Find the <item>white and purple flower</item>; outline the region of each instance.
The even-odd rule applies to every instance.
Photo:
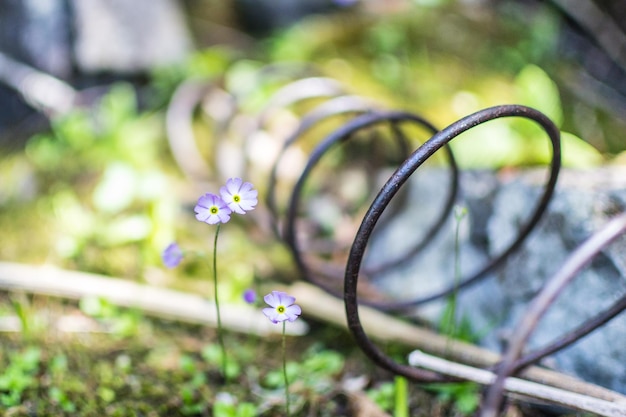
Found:
[[[264,300],[270,307],[263,309],[263,312],[269,320],[276,324],[280,322],[288,321],[292,322],[296,320],[301,313],[301,307],[295,304],[295,297],[293,297],[284,292],[276,291],[272,291],[271,293],[264,296]]]
[[[225,185],[220,188],[220,195],[223,200],[233,212],[240,214],[245,214],[246,212],[254,209],[258,202],[258,191],[254,189],[252,184],[248,182],[243,182],[242,178],[229,178]]]
[[[230,219],[232,211],[228,206],[226,202],[216,195],[211,193],[206,193],[198,199],[197,205],[195,206],[194,210],[196,214],[196,219],[208,224],[227,223]]]

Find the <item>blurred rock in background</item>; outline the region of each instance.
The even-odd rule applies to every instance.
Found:
[[[22,140],[46,125],[46,118],[34,111],[20,97],[19,90],[22,85],[12,85],[5,78],[15,81],[15,65],[22,64],[57,78],[79,88],[126,78],[141,76],[157,66],[182,61],[193,49],[193,42],[181,3],[175,0],[138,0],[130,2],[115,0],[34,0],[30,1],[6,0],[0,4],[0,56],[0,86],[0,145]]]
[[[71,0],[70,5],[73,11],[74,30],[73,49],[77,70],[84,72],[96,72],[109,71],[123,73],[143,72],[155,67],[183,60],[191,52],[193,44],[180,3],[173,0],[135,0],[131,2],[123,0]]]
[[[71,22],[66,3],[61,0],[6,0],[0,3],[0,50],[17,60],[24,62],[57,77],[66,78],[70,76],[72,71],[72,56],[70,40],[70,30]]]
[[[459,292],[458,318],[466,318],[482,345],[499,352],[506,344],[535,295],[566,261],[573,251],[614,216],[626,210],[626,172],[623,167],[605,167],[592,170],[566,170],[561,173],[555,194],[543,218],[518,251],[512,254],[503,265],[483,280]],[[515,237],[520,226],[526,222],[543,190],[544,174],[540,169],[510,175],[476,171],[462,173],[461,181],[462,195],[461,202],[469,211],[460,224],[460,259],[462,276],[466,277],[478,270],[491,258],[502,252]],[[622,236],[598,255],[590,264],[579,273],[543,317],[532,336],[527,351],[542,347],[604,310],[626,294],[626,237]],[[587,381],[624,393],[626,389],[626,316],[621,314],[583,339],[544,360],[544,364]],[[394,218],[389,227],[370,243],[371,263],[406,252],[429,226],[442,205],[449,175],[441,170],[418,170],[407,186],[409,195],[406,212]],[[451,218],[448,224],[422,253],[378,278],[379,287],[399,299],[424,297],[454,283],[454,238],[456,223]],[[444,309],[445,300],[417,307],[418,314],[438,324]]]
[[[70,36],[70,22],[67,9],[63,0],[45,0],[37,1],[5,0],[0,3],[0,52],[18,61],[25,63],[57,77],[67,79],[72,74]],[[26,137],[45,127],[46,119],[37,113],[23,101],[19,94],[4,82],[0,82],[0,145],[18,141],[17,136]],[[0,63],[0,81],[4,79],[5,73],[10,70]]]

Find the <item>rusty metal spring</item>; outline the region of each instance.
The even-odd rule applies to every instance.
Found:
[[[252,128],[242,134],[241,145],[249,147],[253,132],[262,129],[274,110],[312,99],[324,100],[302,115],[297,128],[284,138],[269,173],[266,199],[271,233],[287,245],[303,279],[344,300],[348,326],[358,345],[373,362],[393,373],[417,381],[447,381],[449,377],[436,372],[398,363],[388,356],[369,339],[360,321],[358,305],[365,304],[383,311],[400,313],[414,307],[440,299],[478,282],[503,264],[506,259],[518,249],[535,228],[545,212],[554,193],[561,165],[560,133],[556,126],[543,114],[531,108],[519,105],[502,105],[485,109],[463,118],[440,131],[423,117],[405,111],[389,111],[368,99],[348,94],[341,84],[329,78],[315,76],[291,82],[279,90],[256,118]],[[440,231],[452,211],[459,193],[459,170],[449,143],[460,134],[489,121],[511,117],[524,118],[536,123],[545,133],[551,145],[552,153],[547,180],[532,212],[511,243],[479,269],[444,289],[412,300],[392,301],[377,299],[359,299],[356,286],[360,280],[405,263],[426,247]],[[322,159],[331,150],[377,127],[387,127],[401,162],[380,189],[370,197],[372,203],[359,221],[359,227],[346,255],[345,268],[323,254],[303,248],[301,229],[308,221],[300,215],[307,182]],[[522,355],[522,351],[530,335],[545,312],[580,269],[616,238],[626,232],[626,214],[621,214],[579,247],[530,304],[499,364],[492,368],[497,377],[487,391],[481,415],[491,417],[497,416],[504,397],[504,381],[529,366],[586,336],[626,310],[626,295],[611,306],[542,348]],[[421,239],[408,251],[373,267],[362,268],[363,257],[376,225],[385,222],[381,218],[394,199],[398,199],[400,190],[415,171],[441,149],[448,166],[449,184],[441,210]],[[338,127],[316,142],[281,209],[277,196],[278,168],[289,149],[322,123],[332,119],[340,120]],[[220,134],[224,133],[236,112],[236,99],[214,86],[204,85],[200,95],[195,96],[185,107],[187,114],[202,94],[218,91],[229,106],[229,111],[217,125]],[[411,139],[406,136],[405,126],[418,126],[429,134],[430,138],[411,152]],[[208,176],[201,161],[196,161],[187,175],[196,179]],[[315,71],[289,68],[297,77]],[[264,72],[281,72],[280,68],[271,67]],[[339,286],[343,278],[343,289]]]

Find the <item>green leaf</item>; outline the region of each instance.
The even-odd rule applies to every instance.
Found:
[[[95,189],[93,195],[93,200],[94,204],[98,210],[110,213],[117,213],[128,207],[132,202],[136,194],[137,178],[137,172],[131,167],[125,164],[117,163],[112,163],[106,169],[100,182]]]
[[[394,405],[394,398],[395,388],[393,383],[389,382],[381,383],[378,387],[366,391],[366,395],[373,401],[381,408],[386,411],[390,411]]]
[[[218,401],[214,404],[213,411],[213,417],[237,417],[236,409],[234,405],[230,403]]]
[[[343,368],[344,363],[343,358],[339,353],[328,350],[324,350],[314,354],[306,359],[302,365],[306,373],[316,373],[330,375],[338,374]]]
[[[99,120],[105,131],[119,128],[123,123],[136,117],[137,115],[137,103],[135,91],[131,85],[127,83],[116,83],[111,89],[102,99],[100,103]]]
[[[436,383],[423,385],[424,389],[435,392],[441,401],[446,402],[452,402],[458,411],[465,415],[470,415],[477,409],[480,399],[480,392],[479,387],[476,383],[470,382],[460,382],[458,383]]]
[[[572,168],[589,168],[597,166],[604,162],[604,158],[600,152],[591,145],[580,138],[568,132],[561,132],[562,156],[562,161],[564,166]]]
[[[561,102],[557,86],[544,70],[534,65],[528,65],[519,73],[515,81],[519,103],[536,109],[540,111],[550,118],[556,126],[560,126],[562,122],[563,116]]]
[[[106,403],[110,403],[114,401],[116,396],[116,394],[114,390],[110,388],[106,387],[101,387],[97,389],[97,393],[100,398]]]
[[[257,409],[255,405],[251,403],[244,402],[239,405],[237,409],[237,417],[253,417],[257,415]]]

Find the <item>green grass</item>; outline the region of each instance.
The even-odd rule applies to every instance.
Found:
[[[230,384],[225,385],[221,370],[221,353],[214,329],[155,319],[120,309],[97,318],[103,329],[114,329],[110,321],[131,314],[137,322],[130,332],[71,333],[58,330],[56,324],[64,317],[87,317],[78,304],[40,296],[29,298],[27,319],[32,322],[30,333],[0,332],[0,409],[8,416],[191,416],[244,417],[251,416],[276,417],[284,415],[284,381],[282,377],[281,337],[262,338],[226,332],[224,336],[229,350]],[[343,384],[347,381],[360,381],[359,391],[366,392],[380,407],[392,414],[394,407],[404,407],[410,416],[427,417],[458,416],[458,410],[441,395],[445,390],[430,393],[416,383],[394,380],[394,376],[374,366],[352,342],[347,331],[310,320],[311,330],[306,336],[288,338],[287,371],[289,375],[292,413],[294,417],[323,416],[334,417],[355,415]],[[389,345],[385,348],[401,360],[410,349],[399,345]],[[0,299],[0,310],[5,317],[12,312],[11,300],[3,295]]]

